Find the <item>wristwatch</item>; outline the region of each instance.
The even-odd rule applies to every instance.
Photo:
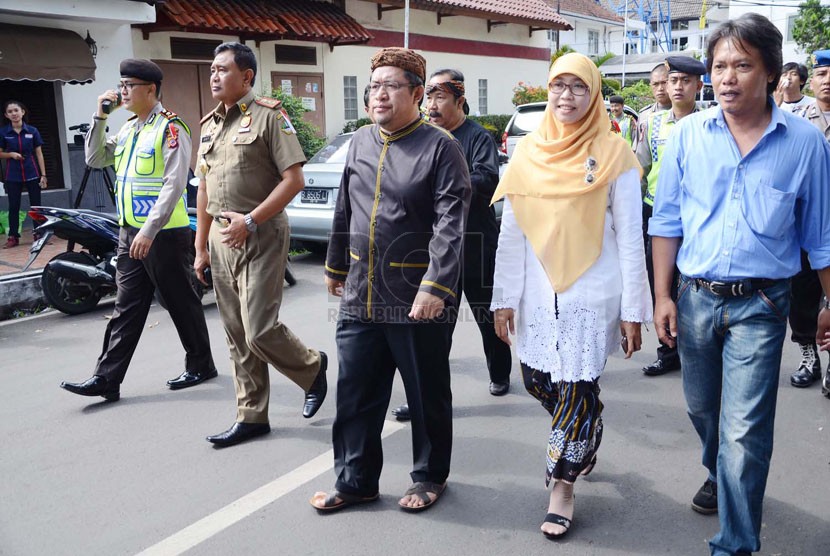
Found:
[[[253,219],[250,213],[244,215],[244,221],[247,229],[249,233],[255,232],[257,228],[257,223]]]

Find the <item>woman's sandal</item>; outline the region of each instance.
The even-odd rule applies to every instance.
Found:
[[[592,459],[588,464],[582,471],[580,475],[584,477],[589,475],[591,473],[595,466],[597,462],[597,457],[595,454]]]
[[[369,497],[364,497],[341,492],[335,490],[328,493],[321,506],[315,503],[315,496],[308,501],[318,512],[325,513],[330,513],[335,512],[350,506],[377,501],[379,498],[379,492]],[[340,499],[339,503],[337,499]]]
[[[405,492],[404,496],[409,496],[416,495],[422,500],[423,505],[415,507],[408,506],[399,501],[399,505],[402,510],[413,513],[424,511],[436,503],[443,493],[446,488],[446,483],[437,483],[424,481],[415,483]],[[431,499],[427,493],[435,494],[435,498]]]
[[[559,525],[565,528],[563,532],[556,534],[542,531],[545,537],[551,540],[555,540],[560,539],[566,535],[570,529],[572,520],[555,513],[548,513],[545,518],[543,523],[550,523]]]

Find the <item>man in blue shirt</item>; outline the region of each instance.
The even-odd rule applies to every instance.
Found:
[[[710,474],[691,504],[697,512],[719,514],[720,530],[709,542],[712,555],[748,554],[759,549],[762,505],[772,450],[777,388],[790,299],[790,278],[800,269],[800,247],[806,251],[826,293],[830,288],[830,155],[830,148],[820,132],[806,121],[779,110],[770,97],[778,82],[782,64],[781,34],[769,20],[751,12],[719,26],[708,39],[707,61],[719,107],[685,117],[677,126],[665,150],[649,232],[653,237],[656,305],[654,319],[660,339],[671,345],[677,342],[682,363],[684,391],[690,418],[702,442],[702,462]],[[824,307],[818,317],[818,337],[823,339],[830,328],[830,310]],[[669,295],[675,259],[681,274],[676,304]]]

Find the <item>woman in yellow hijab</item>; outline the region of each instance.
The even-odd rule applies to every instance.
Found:
[[[598,381],[609,355],[622,346],[626,359],[641,346],[640,323],[652,320],[652,306],[645,268],[640,191],[641,170],[631,149],[620,136],[611,132],[601,92],[601,75],[592,60],[578,53],[560,57],[551,68],[548,80],[548,103],[540,129],[526,136],[518,145],[492,200],[505,198],[496,263],[493,303],[497,336],[510,345],[509,334],[516,334],[517,349],[526,388],[553,417],[547,450],[546,487],[553,479],[548,511],[540,529],[550,539],[560,538],[568,532],[574,512],[573,481],[592,470],[603,431]]]

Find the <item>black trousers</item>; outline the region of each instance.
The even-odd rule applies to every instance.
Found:
[[[94,374],[120,384],[124,378],[142,333],[156,287],[161,292],[186,353],[185,369],[199,373],[215,369],[211,353],[208,333],[202,305],[193,288],[190,275],[192,265],[190,244],[193,238],[190,228],[169,229],[160,231],[153,242],[147,257],[142,261],[130,258],[128,250],[139,230],[126,227],[120,230],[116,269],[117,292],[115,308],[105,331],[102,352],[98,359]]]
[[[39,179],[22,182],[16,182],[8,181],[3,184],[9,199],[9,229],[7,235],[10,237],[20,237],[19,229],[20,231],[19,213],[21,205],[22,192],[25,187],[29,196],[29,206],[39,206],[41,203],[41,190],[39,186]]]
[[[653,255],[652,250],[652,238],[647,232],[649,219],[653,213],[653,207],[643,202],[643,226],[646,266],[653,305],[655,300]],[[658,339],[657,358],[661,361],[679,361],[679,354],[676,347],[670,347],[662,341]],[[677,285],[679,278],[679,270],[675,267],[672,283],[671,293],[672,299],[676,299],[677,289]]]
[[[462,293],[466,298],[481,335],[483,347],[490,378],[494,382],[509,382],[512,360],[510,347],[495,334],[494,321],[494,313],[489,309],[492,300],[495,263],[495,248],[489,248],[485,241],[483,248],[481,242],[467,240],[465,243],[464,264],[458,288],[458,299],[460,303]],[[452,319],[451,335],[454,331],[456,319]],[[459,310],[459,315],[464,315],[463,311]]]
[[[789,315],[789,323],[792,330],[792,341],[801,344],[812,344],[816,343],[817,321],[823,291],[817,272],[812,269],[806,252],[801,251],[801,271],[792,278],[791,297],[791,307]]]
[[[371,496],[379,491],[379,479],[383,464],[381,434],[390,399],[395,369],[399,369],[410,409],[412,432],[413,469],[410,475],[413,482],[427,481],[443,483],[449,475],[452,443],[452,402],[449,361],[450,324],[443,322],[383,324],[340,318],[336,334],[339,363],[335,420],[332,429],[337,491],[362,496]]]

